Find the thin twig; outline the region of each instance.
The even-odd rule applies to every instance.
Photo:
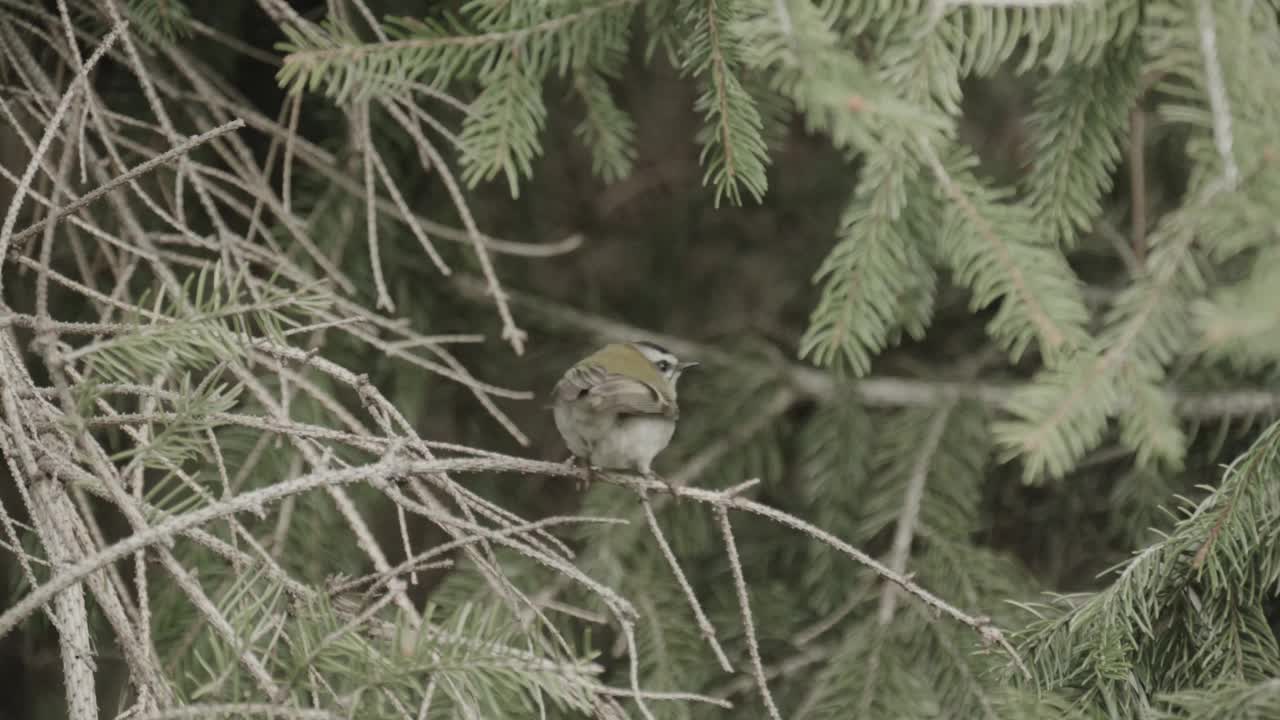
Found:
[[[647,496],[641,496],[640,500],[653,535],[685,595],[694,614],[701,633],[716,657],[725,673],[734,673],[731,663],[717,640],[715,629],[707,618],[696,596],[667,541],[659,525]]]
[[[3,222],[0,226],[0,258],[7,257],[11,243],[19,243],[27,236],[35,231],[42,223],[17,233],[12,233],[24,197],[27,193],[35,173],[55,135],[62,118],[80,89],[87,81],[87,75],[125,29],[125,24],[115,26],[78,72],[75,79],[63,95],[50,120],[46,123],[45,132],[16,188]],[[56,218],[55,212],[43,221],[47,223]],[[3,289],[3,274],[0,272],[0,289]]]
[[[154,168],[179,158],[194,148],[224,134],[244,127],[244,121],[237,119],[193,137],[163,153],[144,162],[88,193],[75,202],[54,211],[44,219],[14,234],[11,239],[15,245],[31,235],[37,232],[47,224],[58,220],[76,211],[119,186],[130,182]]]
[[[781,720],[781,716],[769,690],[761,658],[745,580],[731,526],[725,506],[719,504],[716,508],[716,515],[725,544],[738,598],[747,646],[759,691],[770,717],[774,720]]]
[[[375,149],[370,148],[371,159],[383,183],[400,213],[401,219],[405,222],[424,249],[431,261],[444,276],[452,275],[452,271],[440,255],[416,216],[410,210],[397,185],[392,178],[382,159]]]
[[[945,430],[953,405],[948,405],[938,411],[931,422],[924,441],[919,449],[904,492],[902,507],[895,525],[895,530],[887,564],[894,572],[905,574],[926,485],[933,460]],[[888,625],[895,615],[898,587],[887,583],[882,591],[878,616],[879,625]]]
[[[695,693],[677,692],[647,691],[641,690],[638,695],[646,699],[665,701],[698,702],[714,705],[727,709],[733,709],[733,704],[724,699]],[[637,693],[629,688],[619,688],[600,685],[594,685],[590,688],[599,694],[617,697],[634,697]]]
[[[656,720],[644,701],[645,696],[639,685],[639,667],[638,654],[634,631],[634,624],[628,620],[622,620],[622,628],[628,650],[631,686],[630,696],[634,699],[642,714],[648,720]]]
[[[478,536],[465,536],[439,545],[409,558],[386,572],[382,572],[337,584],[329,589],[330,595],[349,591],[369,581],[374,581],[374,585],[366,592],[372,591],[386,582],[390,578],[396,577],[415,567],[421,567],[433,558],[469,544],[480,542],[485,538]],[[504,535],[517,535],[556,525],[570,523],[585,523],[622,524],[623,521],[612,518],[601,518],[585,516],[555,516],[494,531]]]
[[[510,309],[505,288],[499,283],[492,262],[477,226],[459,186],[439,153],[430,142],[424,142],[423,150],[430,156],[435,167],[439,170],[440,176],[462,219],[482,270],[490,297],[496,306],[503,326],[501,336],[510,344],[517,355],[522,355],[527,337],[527,333],[516,325]]]
[[[359,137],[358,144],[361,149],[366,206],[366,233],[371,265],[376,293],[376,306],[390,313],[395,313],[395,305],[388,292],[384,278],[380,255],[377,229],[376,192],[373,157],[375,153],[371,129],[371,110],[370,103],[366,102],[357,107]]]
[[[810,666],[830,659],[836,650],[832,644],[811,644],[780,662],[765,667],[765,675],[767,679],[790,676]],[[714,697],[727,698],[756,689],[758,685],[755,676],[741,676],[713,690],[709,694]]]
[[[292,212],[292,174],[297,134],[297,126],[302,99],[302,95],[298,94],[293,97],[290,107],[289,122],[285,139],[285,147],[282,171],[282,186],[281,193],[284,213],[288,214]]]
[[[1232,119],[1228,96],[1217,51],[1217,42],[1213,4],[1208,0],[1199,0],[1197,6],[1197,19],[1201,51],[1204,59],[1206,82],[1210,108],[1212,113],[1215,145],[1223,164],[1223,178],[1226,190],[1234,189],[1239,178],[1239,169],[1233,154],[1233,142]]]
[[[1140,104],[1130,110],[1130,130],[1128,164],[1130,181],[1131,233],[1132,252],[1139,267],[1145,264],[1147,223],[1146,214],[1147,204],[1145,174],[1145,113]]]
[[[344,716],[324,710],[315,710],[303,709],[288,705],[280,705],[264,703],[226,703],[210,704],[198,703],[176,708],[170,708],[136,716],[131,720],[202,720],[206,718],[212,719],[244,715],[260,715],[287,720],[347,720]]]

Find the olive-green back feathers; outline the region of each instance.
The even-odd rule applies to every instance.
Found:
[[[670,385],[664,377],[647,357],[631,344],[608,344],[581,362],[596,364],[612,374],[624,375],[650,385],[665,397],[670,398],[672,395]]]
[[[570,368],[557,384],[554,394],[560,402],[584,401],[596,411],[629,414],[658,414],[675,418],[678,414],[674,389],[648,358],[633,346],[626,344],[609,344]]]

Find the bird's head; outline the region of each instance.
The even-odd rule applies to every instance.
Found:
[[[630,344],[641,353],[668,382],[674,388],[679,378],[684,371],[700,364],[693,361],[680,361],[673,353],[659,345],[646,341],[638,341]]]

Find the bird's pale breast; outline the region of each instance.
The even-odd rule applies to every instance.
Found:
[[[630,470],[646,474],[650,473],[652,460],[668,445],[673,435],[676,424],[672,419],[654,415],[639,416],[621,416],[611,424],[611,428],[594,443],[591,454],[591,463],[597,467]]]

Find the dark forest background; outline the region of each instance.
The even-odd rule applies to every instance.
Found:
[[[0,718],[92,717],[83,690],[103,716],[168,717],[769,717],[1280,717],[1280,511],[1276,432],[1280,257],[1275,240],[1274,62],[1280,59],[1280,29],[1274,4],[1162,1],[981,3],[710,0],[419,3],[154,0],[46,3],[0,0],[0,206],[18,208],[4,234],[4,318],[4,602],[10,610],[77,560],[152,526],[312,473],[376,467],[336,495],[319,489],[199,524],[235,551],[183,535],[122,556],[74,601],[49,599],[0,633]],[[605,342],[652,339],[703,365],[681,380],[681,426],[655,470],[707,494],[673,502],[620,481],[576,490],[546,402],[561,372]],[[743,496],[823,529],[883,564],[877,570],[815,536],[756,513],[734,513],[731,553],[718,523],[719,491],[758,478]],[[236,116],[249,121],[114,189],[44,228],[51,212],[134,166]],[[473,538],[414,575],[379,565],[361,539],[361,521],[390,567],[451,539]],[[57,101],[120,18],[130,21],[62,112]],[[541,537],[495,507],[529,521],[563,516],[624,518],[626,526],[565,522]],[[381,472],[395,459],[474,459],[482,466]],[[369,147],[395,183],[374,182],[376,245],[369,243]],[[571,565],[626,599],[616,602],[554,563],[561,542]],[[180,567],[204,588],[216,611],[195,607]],[[448,276],[426,251],[404,208],[420,218]],[[507,336],[493,282],[527,341]],[[30,182],[19,183],[46,129],[54,129]],[[907,596],[922,587],[959,615]],[[428,161],[404,117],[445,161]],[[47,279],[54,270],[102,294]],[[333,589],[374,572],[357,593]],[[517,538],[505,545],[465,522]],[[664,544],[691,584],[682,589]]]

